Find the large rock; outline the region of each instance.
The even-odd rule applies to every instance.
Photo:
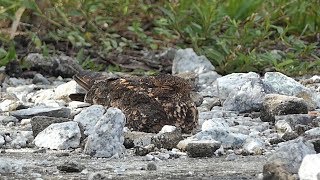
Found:
[[[36,117],[32,117],[30,121],[32,128],[34,138],[35,137],[42,131],[50,125],[55,123],[59,123],[71,121],[70,119],[66,118],[49,117],[47,116],[34,116]]]
[[[55,56],[45,57],[41,54],[35,53],[31,53],[25,58],[25,62],[31,70],[36,70],[42,74],[47,75],[59,76],[66,77],[71,77],[82,69],[82,67],[78,64],[76,60],[68,56],[63,55]]]
[[[19,119],[26,119],[30,118],[34,116],[44,116],[55,117],[59,117],[68,118],[70,115],[70,109],[62,107],[42,107],[39,106],[30,108],[26,109],[23,109],[11,112],[10,114],[13,116],[14,116]]]
[[[76,148],[79,146],[80,142],[81,134],[80,129],[77,122],[70,121],[70,122],[57,123],[53,124],[52,124],[42,131],[35,137],[34,142],[36,146],[46,148],[61,150],[66,149],[72,148]]]
[[[94,128],[94,132],[89,135],[84,149],[84,153],[96,157],[103,157],[107,158],[112,157],[124,157],[125,148],[123,144],[124,143],[123,130],[124,126],[126,122],[125,115],[119,109],[115,108],[109,108],[105,114],[101,118],[97,123]]]
[[[314,154],[316,153],[314,149],[312,144],[307,142],[304,142],[302,138],[297,139],[281,143],[279,143],[279,148],[274,152],[273,153],[268,160],[268,162],[281,162],[288,171],[295,174],[298,173],[299,168],[302,161],[304,157],[308,154]]]
[[[224,110],[228,110],[240,112],[247,112],[258,111],[262,108],[262,104],[265,96],[266,94],[262,81],[259,79],[251,79],[253,80],[249,81],[242,85],[238,91],[232,91],[227,98],[223,103]]]
[[[250,73],[234,73],[221,77],[216,80],[217,82],[219,97],[222,101],[226,100],[228,98],[229,94],[238,92],[244,84],[254,82],[252,81],[258,82],[260,79],[260,75],[256,73],[252,72],[248,72]]]
[[[308,112],[308,108],[306,103],[303,98],[298,98],[293,96],[289,96],[276,94],[269,94],[265,96],[265,97],[261,111],[261,115],[260,117],[262,121],[267,122],[274,122],[275,120],[275,116],[277,115],[298,114],[307,114]]]
[[[243,134],[237,133],[231,133],[223,129],[213,129],[206,131],[202,131],[194,135],[193,138],[197,140],[214,140],[219,141],[221,142],[223,147],[226,148],[238,148],[242,147],[245,141],[248,136]]]
[[[84,134],[87,135],[93,134],[96,123],[98,122],[105,112],[105,108],[101,105],[93,105],[83,110],[78,114],[74,117],[74,121],[81,123],[84,129]]]
[[[172,74],[177,74],[187,72],[192,72],[198,74],[200,74],[215,70],[214,66],[211,63],[205,56],[199,56],[190,48],[186,48],[188,49],[179,49],[176,53],[175,57],[173,61],[172,70]]]
[[[124,133],[124,145],[127,149],[135,147],[144,147],[150,144],[151,144],[151,139],[157,134],[149,133],[134,131],[129,131]]]
[[[311,155],[307,155],[304,157],[299,170],[299,176],[300,180],[319,180],[320,178],[320,167],[319,169],[320,161],[320,154],[309,154]]]
[[[308,105],[309,110],[311,110],[317,107],[320,107],[320,96],[316,93],[310,89],[304,86],[298,82],[291,78],[281,73],[277,72],[268,72],[266,73],[265,73],[263,81],[265,85],[269,87],[270,91],[270,93],[287,95],[288,96],[294,96],[303,98],[307,103]]]
[[[160,132],[156,135],[152,137],[151,142],[153,144],[158,148],[160,149],[161,148],[168,149],[170,150],[176,147],[176,145],[183,139],[180,129],[179,131],[176,127],[172,126],[165,125]],[[168,129],[170,130],[165,130]]]

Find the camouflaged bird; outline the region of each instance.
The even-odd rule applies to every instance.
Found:
[[[74,76],[74,80],[88,92],[85,97],[85,101],[92,104],[99,104],[108,107],[116,107],[122,110],[126,116],[127,120],[126,126],[132,130],[155,133],[159,132],[164,125],[173,125],[180,128],[183,133],[191,133],[193,129],[197,126],[198,116],[197,108],[191,98],[190,95],[192,89],[188,81],[182,78],[170,75],[161,75],[149,77],[131,77],[121,78],[105,76],[100,74],[87,71],[84,71]]]

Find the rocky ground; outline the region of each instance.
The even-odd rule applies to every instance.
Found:
[[[22,74],[12,66],[1,72],[0,121],[0,169],[1,179],[196,179],[320,179],[320,155],[320,138],[319,115],[320,99],[319,88],[320,77],[316,76],[294,79],[277,72],[268,72],[261,76],[256,73],[235,73],[221,77],[205,57],[196,55],[192,49],[177,50],[173,56],[172,74],[190,79],[191,73],[196,92],[194,96],[199,112],[199,126],[194,134],[183,135],[174,126],[166,126],[157,134],[133,132],[125,128],[125,115],[118,109],[69,100],[70,95],[84,92],[70,77],[80,67],[69,57],[55,57],[44,60],[40,54],[30,54],[25,60],[31,68],[42,69],[41,73],[24,74],[23,78],[8,77],[7,75]],[[61,74],[60,78],[47,75]]]

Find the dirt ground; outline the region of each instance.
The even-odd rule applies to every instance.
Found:
[[[236,160],[227,161],[225,156],[208,158],[195,158],[181,157],[177,159],[169,159],[154,162],[158,169],[153,171],[146,170],[147,164],[152,161],[146,161],[146,157],[134,156],[129,153],[122,159],[115,159],[93,158],[80,153],[60,151],[48,151],[44,153],[33,153],[31,149],[22,149],[20,150],[6,150],[6,152],[0,154],[1,159],[6,159],[22,166],[22,171],[17,173],[7,174],[2,174],[0,179],[35,179],[41,175],[41,179],[88,179],[88,176],[93,172],[100,172],[105,175],[106,179],[178,179],[192,179],[231,180],[258,179],[258,174],[262,172],[262,168],[266,161],[266,156],[237,156]],[[87,169],[81,173],[70,173],[60,172],[56,167],[71,161],[83,166]]]

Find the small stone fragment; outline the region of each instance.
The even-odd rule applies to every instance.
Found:
[[[157,167],[155,163],[153,162],[151,162],[147,164],[147,170],[152,171],[158,170],[157,169]]]
[[[60,171],[70,173],[76,172],[80,172],[84,169],[86,168],[82,165],[78,163],[74,162],[66,162],[62,164],[57,166],[57,169]]]

